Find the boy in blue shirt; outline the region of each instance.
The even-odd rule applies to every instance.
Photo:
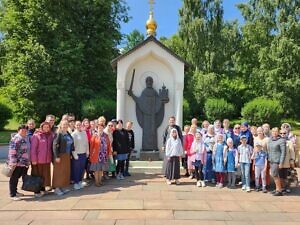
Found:
[[[260,191],[260,184],[259,182],[261,176],[262,184],[262,191],[263,193],[267,193],[266,186],[266,178],[267,160],[267,153],[264,151],[263,150],[262,143],[258,142],[255,142],[255,146],[252,158],[254,160],[255,168],[255,184],[256,188],[255,189],[256,191]]]

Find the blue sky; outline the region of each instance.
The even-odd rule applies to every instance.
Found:
[[[157,33],[158,38],[162,36],[169,37],[176,33],[178,27],[179,15],[178,11],[182,5],[183,0],[155,0],[154,9],[154,18],[158,24]],[[129,5],[130,9],[128,13],[130,17],[132,17],[128,24],[121,24],[121,32],[124,34],[128,34],[135,29],[137,29],[141,32],[145,34],[146,33],[145,24],[149,16],[149,0],[124,0]],[[242,17],[239,11],[235,5],[239,3],[246,2],[246,0],[223,0],[224,14],[225,20],[233,20],[237,19],[242,23]]]

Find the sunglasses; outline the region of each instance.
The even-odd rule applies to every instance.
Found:
[[[240,129],[240,127],[236,127],[233,129]]]

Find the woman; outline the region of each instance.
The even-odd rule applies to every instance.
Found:
[[[10,178],[9,183],[10,196],[13,201],[17,201],[22,200],[18,197],[25,196],[22,194],[17,192],[17,187],[19,178],[21,177],[23,178],[27,173],[28,168],[29,164],[29,145],[27,135],[27,129],[26,125],[20,125],[18,128],[18,133],[12,137],[12,138],[9,145],[8,160],[8,164],[11,168],[15,168]]]
[[[71,156],[71,152],[74,151],[74,142],[72,137],[68,131],[68,125],[69,125],[67,120],[62,120],[58,127],[56,136],[53,142],[53,181],[52,185],[55,189],[55,193],[59,196],[63,195],[69,191],[68,187],[70,183]]]
[[[41,197],[45,192],[45,187],[50,186],[51,186],[51,177],[50,166],[52,159],[52,149],[53,141],[54,137],[52,132],[51,131],[51,127],[49,123],[48,122],[44,122],[40,125],[40,129],[36,132],[34,134],[31,139],[31,152],[30,150],[31,162],[32,166],[31,175],[35,176],[39,176],[43,178],[43,186],[41,190],[43,192],[39,192],[35,193],[35,197]]]
[[[112,154],[109,158],[109,166],[108,171],[105,171],[104,175],[105,179],[109,179],[108,175],[110,171],[112,175],[112,178],[114,178],[116,177],[115,170],[116,168],[115,157],[112,156]],[[113,138],[114,123],[110,121],[109,121],[104,131],[108,136],[110,141],[111,146],[112,146]]]
[[[183,149],[181,141],[178,135],[177,129],[173,128],[171,131],[171,134],[166,144],[166,158],[167,156],[166,174],[167,184],[171,184],[173,179],[174,180],[176,184],[180,184],[179,180],[180,176],[180,159],[183,154]]]
[[[213,155],[213,147],[215,143],[214,125],[209,125],[204,143],[206,150],[207,153],[206,164],[204,168],[205,173],[204,178],[205,176],[205,180],[210,181],[213,183],[215,183],[215,174],[213,168],[212,153]]]
[[[272,135],[268,143],[267,147],[268,155],[268,159],[270,163],[270,167],[271,175],[274,178],[276,189],[273,194],[275,196],[282,196],[282,190],[280,178],[279,173],[279,169],[283,168],[283,164],[285,159],[286,151],[286,140],[280,137],[279,134],[279,129],[276,127],[272,129],[271,133]]]
[[[90,170],[94,171],[95,181],[95,186],[99,187],[103,184],[101,182],[103,174],[103,171],[107,171],[108,167],[108,160],[112,153],[111,152],[111,146],[110,141],[108,136],[104,131],[104,127],[101,123],[98,126],[98,132],[91,137],[90,146],[90,159],[91,163]]]
[[[233,130],[232,136],[233,144],[234,148],[237,148],[240,144],[240,126],[239,124],[235,124]]]
[[[195,125],[191,125],[189,133],[186,135],[184,143],[184,147],[185,153],[187,157],[187,163],[188,171],[190,175],[189,178],[192,179],[194,178],[194,165],[191,163],[196,161],[195,160],[196,153],[191,151],[191,147],[194,140],[195,135],[197,130],[197,126]]]
[[[89,154],[89,145],[87,137],[86,132],[81,130],[81,122],[76,120],[75,125],[75,130],[72,134],[72,135],[74,142],[74,150],[72,153],[71,170],[72,168],[71,174],[72,172],[72,179],[74,182],[74,190],[78,190],[84,187],[84,185],[82,182],[83,175],[85,167],[86,161],[86,159]]]
[[[257,130],[257,135],[258,136],[254,137],[254,143],[258,142],[262,144],[262,147],[263,151],[267,152],[267,144],[269,140],[269,137],[265,136],[264,131],[262,127],[258,127]],[[270,184],[270,167],[269,162],[267,162],[266,175],[266,185],[269,186]],[[254,175],[254,171],[253,169],[253,173]]]
[[[116,155],[117,163],[116,171],[118,180],[123,180],[124,178],[123,174],[124,174],[125,161],[129,152],[129,138],[127,130],[126,131],[123,127],[123,122],[122,120],[118,120],[116,129],[113,133],[113,146],[114,154]]]

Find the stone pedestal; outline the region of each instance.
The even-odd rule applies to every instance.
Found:
[[[140,159],[138,160],[147,161],[156,161],[160,160],[160,156],[159,151],[142,151],[141,149],[140,154]]]

